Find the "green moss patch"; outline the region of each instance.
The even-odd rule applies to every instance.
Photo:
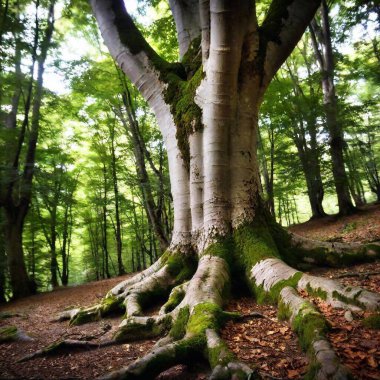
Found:
[[[97,311],[92,310],[86,311],[88,310],[80,310],[75,317],[71,320],[70,320],[69,326],[74,326],[84,324],[90,322],[96,321],[100,319],[100,309],[96,310]]]
[[[104,316],[117,311],[121,311],[125,310],[125,307],[122,299],[119,299],[115,296],[113,294],[102,299],[100,306],[100,310],[101,316]]]
[[[186,332],[186,326],[189,319],[190,314],[188,305],[185,307],[181,309],[180,309],[177,317],[170,331],[170,336],[176,340],[183,338]]]
[[[207,329],[219,330],[219,329],[225,320],[225,317],[221,308],[213,303],[209,303],[205,302],[195,306],[192,312],[188,322],[186,332],[190,335],[199,335],[204,334]]]
[[[167,85],[164,95],[164,100],[169,106],[177,129],[176,136],[181,155],[188,170],[190,166],[190,159],[189,136],[193,133],[203,129],[202,116],[202,112],[200,108],[194,101],[196,90],[204,77],[203,69],[201,65],[201,55],[199,54],[200,44],[200,38],[196,38],[192,42],[182,61],[182,66],[185,72],[180,74],[171,70],[166,72],[161,70],[161,78]]]
[[[208,248],[204,251],[203,255],[206,255],[215,257],[219,257],[225,260],[228,264],[232,264],[233,259],[234,247],[234,242],[232,238],[230,237],[219,237],[216,242],[208,246]]]
[[[221,365],[223,366],[228,364],[236,359],[235,355],[231,352],[226,344],[222,341],[215,347],[209,348],[208,351],[208,356],[209,362],[212,368],[216,367],[217,365]]]
[[[333,297],[334,298],[344,303],[354,305],[359,307],[363,309],[365,309],[365,305],[362,303],[357,299],[359,296],[361,292],[361,290],[359,291],[353,296],[355,297],[349,297],[337,291],[333,291],[332,295]]]
[[[8,326],[0,328],[0,343],[4,342],[8,342],[17,340],[18,334],[18,330],[16,326]]]
[[[307,351],[311,349],[313,342],[324,338],[329,329],[329,327],[325,319],[322,315],[317,312],[313,310],[308,310],[305,313],[304,309],[301,309],[297,316],[294,319],[292,325],[299,338],[300,344],[303,350]],[[305,308],[310,309],[311,307],[310,305],[306,305]]]
[[[165,313],[168,313],[175,309],[181,302],[186,294],[184,290],[180,289],[175,289],[171,294],[168,300],[165,304],[164,307]]]
[[[287,287],[291,287],[295,289],[297,288],[298,283],[301,278],[303,274],[300,272],[296,272],[293,276],[286,280],[282,280],[273,285],[269,291],[264,290],[263,286],[258,286],[254,284],[251,285],[253,294],[255,295],[257,303],[262,304],[266,303],[277,304],[278,302],[280,293],[283,288]]]
[[[380,328],[380,313],[376,313],[378,314],[374,314],[364,319],[363,319],[362,323],[365,327],[379,330]]]
[[[320,288],[315,289],[311,287],[309,283],[306,286],[306,290],[310,296],[317,297],[323,299],[321,300],[326,300],[327,298],[327,292],[323,290]]]
[[[175,345],[175,350],[177,357],[178,361],[184,361],[189,359],[193,359],[199,357],[203,352],[206,345],[206,336],[203,334],[199,335],[196,335],[189,338],[178,341]]]
[[[176,278],[176,282],[180,284],[192,277],[196,270],[197,264],[193,256],[194,255],[188,256],[180,253],[176,253],[170,255],[167,260],[168,270],[171,275]]]
[[[291,310],[288,305],[287,306],[284,302],[280,301],[278,304],[277,318],[281,321],[288,320],[291,316],[292,313]]]
[[[267,258],[280,257],[275,243],[265,220],[260,220],[256,219],[253,223],[240,227],[233,234],[236,250],[236,257],[241,267],[245,268],[249,270],[260,261]]]
[[[120,327],[116,332],[113,339],[117,341],[129,341],[140,340],[157,337],[163,334],[169,330],[171,326],[172,322],[172,317],[168,316],[157,323],[153,318],[149,318],[146,323],[140,323],[131,321],[124,326]]]

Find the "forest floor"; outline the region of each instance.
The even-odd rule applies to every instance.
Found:
[[[120,317],[111,317],[84,325],[69,327],[67,323],[52,322],[52,318],[65,308],[76,306],[88,306],[98,301],[109,289],[128,276],[126,276],[59,289],[10,303],[0,308],[0,327],[14,325],[34,339],[28,342],[8,342],[0,344],[0,379],[93,379],[107,372],[121,368],[146,353],[156,342],[151,340],[136,342],[90,350],[72,350],[51,356],[35,358],[29,361],[18,363],[19,359],[54,342],[63,339],[88,340],[96,342],[110,338],[113,330],[120,322]],[[259,371],[270,378],[285,379],[300,379],[305,372],[308,362],[287,322],[279,321],[276,315],[277,310],[274,306],[258,305],[251,298],[239,298],[231,301],[227,306],[228,310],[236,310],[243,313],[259,312],[266,317],[242,322],[228,322],[222,331],[222,336],[239,359],[250,365],[256,365]],[[380,331],[364,327],[361,321],[366,314],[361,312],[346,316],[344,310],[334,310],[319,299],[313,299],[315,305],[324,313],[331,325],[329,338],[343,363],[349,368],[357,379],[380,379]],[[315,239],[351,242],[380,241],[380,205],[370,205],[356,215],[344,218],[328,217],[321,220],[314,220],[289,228],[295,232]],[[361,286],[371,290],[380,292],[380,274],[365,274],[375,272],[380,273],[380,262],[366,264],[362,264],[342,269],[318,269],[317,274],[333,278],[337,278],[345,284]],[[160,375],[156,380],[173,379],[206,379],[208,374],[207,364],[197,363],[196,366],[179,365]]]

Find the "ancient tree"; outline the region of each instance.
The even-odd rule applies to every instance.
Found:
[[[92,0],[91,4],[105,42],[114,58],[155,112],[167,148],[174,208],[174,228],[170,245],[158,261],[149,268],[114,287],[100,303],[90,308],[62,312],[61,319],[69,318],[74,325],[101,317],[112,311],[123,310],[126,315],[114,334],[114,342],[157,336],[164,336],[146,356],[129,366],[111,374],[109,378],[141,379],[151,378],[167,368],[201,354],[209,360],[213,379],[247,378],[252,375],[252,370],[237,360],[218,335],[219,328],[228,319],[242,317],[237,314],[224,312],[223,307],[233,283],[246,282],[256,299],[279,303],[280,314],[290,320],[303,346],[311,354],[310,376],[317,378],[347,378],[347,371],[340,363],[326,337],[328,326],[324,318],[307,299],[301,298],[298,291],[318,294],[334,307],[359,308],[374,310],[380,309],[380,295],[357,288],[346,288],[336,282],[306,274],[293,268],[305,263],[337,265],[341,263],[377,255],[380,247],[321,243],[291,235],[278,226],[266,210],[261,199],[256,147],[258,111],[267,87],[278,69],[289,55],[313,17],[319,5],[318,0],[273,0],[262,24],[258,24],[253,0],[171,0],[170,4],[177,29],[181,62],[169,63],[158,55],[143,37],[125,8],[123,0]],[[159,313],[153,316],[144,316],[144,306],[162,298],[166,299]]]

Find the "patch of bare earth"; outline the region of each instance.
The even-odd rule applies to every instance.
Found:
[[[93,379],[109,371],[126,365],[145,353],[153,345],[153,341],[145,341],[86,351],[72,351],[58,354],[53,356],[36,358],[28,362],[16,363],[19,358],[43,348],[60,339],[90,340],[96,342],[110,338],[113,328],[121,322],[119,317],[105,319],[101,321],[78,326],[69,327],[67,323],[54,322],[50,320],[64,309],[70,306],[89,306],[97,301],[111,288],[127,276],[115,278],[86,284],[37,295],[1,307],[0,311],[17,312],[20,316],[5,319],[0,322],[1,326],[14,325],[21,329],[35,340],[31,342],[21,342],[3,343],[0,347],[0,378],[5,379]]]
[[[371,242],[380,240],[380,204],[371,204],[362,207],[356,214],[337,218],[338,217],[333,215],[317,219],[313,219],[307,222],[289,227],[289,230],[295,233],[312,239],[326,241],[355,242]]]
[[[93,342],[100,342],[111,338],[113,329],[120,323],[120,316],[112,317],[80,326],[69,327],[67,323],[51,322],[52,318],[67,307],[88,306],[97,302],[112,287],[128,276],[124,276],[41,294],[0,307],[0,312],[14,312],[19,315],[0,320],[0,327],[14,325],[34,338],[34,342],[16,342],[0,344],[0,379],[93,379],[108,372],[125,366],[146,353],[156,342],[151,340],[135,342],[85,351],[72,350],[52,356],[35,358],[27,362],[17,363],[19,359],[60,339],[89,340]],[[307,357],[302,353],[295,336],[288,323],[277,320],[275,306],[259,306],[251,298],[241,298],[228,303],[227,309],[245,314],[260,313],[264,318],[247,319],[241,322],[228,322],[221,333],[230,348],[238,358],[253,367],[268,378],[289,379],[300,379],[307,369]],[[380,379],[380,331],[363,327],[362,320],[369,313],[357,312],[352,313],[352,321],[347,321],[346,310],[335,310],[329,307],[321,299],[313,298],[314,305],[326,316],[332,327],[329,337],[343,363],[349,368],[357,379]],[[289,228],[295,232],[314,239],[344,241],[375,241],[380,239],[380,205],[367,207],[356,215],[339,219],[332,217],[312,221]],[[320,275],[336,278],[346,285],[363,287],[375,291],[380,290],[380,263],[369,263],[342,269],[319,269],[314,272]],[[202,380],[208,377],[209,369],[204,363],[198,362],[175,366],[159,376],[157,380],[174,379],[189,380],[193,379]]]

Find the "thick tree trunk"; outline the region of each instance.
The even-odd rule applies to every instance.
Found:
[[[259,31],[252,2],[243,0],[235,2],[225,0],[201,1],[202,41],[193,41],[191,57],[184,58],[183,67],[163,65],[170,75],[158,69],[162,62],[138,32],[120,0],[91,0],[92,5],[106,43],[120,66],[130,77],[154,110],[167,147],[174,207],[174,228],[172,242],[163,256],[149,268],[115,286],[99,304],[86,309],[74,309],[63,312],[59,319],[70,318],[73,325],[96,319],[120,308],[126,313],[113,338],[117,342],[165,335],[149,353],[128,367],[110,374],[109,379],[155,378],[157,374],[176,364],[186,362],[198,354],[208,359],[212,370],[211,379],[251,378],[255,375],[251,369],[237,360],[218,335],[219,328],[227,320],[241,317],[222,310],[229,292],[232,278],[245,281],[258,300],[268,299],[278,303],[302,339],[303,347],[310,352],[314,364],[310,369],[310,375],[319,379],[347,379],[347,372],[340,364],[326,337],[327,323],[313,306],[298,295],[296,291],[323,292],[328,303],[351,306],[341,300],[356,300],[366,309],[380,309],[380,296],[356,288],[347,289],[332,281],[307,275],[288,266],[282,259],[295,258],[294,250],[312,260],[329,261],[333,244],[327,243],[321,248],[311,241],[290,235],[276,224],[262,205],[256,149],[258,110],[265,91],[272,77],[295,45],[315,12],[319,2],[296,0],[285,5],[280,1],[273,2]],[[339,260],[352,257],[376,255],[376,248],[347,247],[344,243],[339,252]],[[163,295],[168,299],[156,316],[144,316],[143,307]],[[187,25],[177,21],[192,0],[174,2],[178,8],[174,14],[177,25]],[[197,69],[186,72],[187,65],[197,63]],[[135,35],[130,45],[125,30]],[[177,27],[180,41],[184,28]],[[202,54],[198,54],[197,43],[202,45]],[[208,26],[203,24],[209,16]]]
[[[12,207],[5,208],[5,217],[6,221],[4,231],[5,229],[5,247],[7,254],[8,264],[10,279],[10,283],[12,291],[12,297],[13,299],[24,297],[35,293],[36,289],[34,284],[29,280],[24,259],[22,240],[22,234],[25,216],[23,216],[24,213],[19,210]]]

